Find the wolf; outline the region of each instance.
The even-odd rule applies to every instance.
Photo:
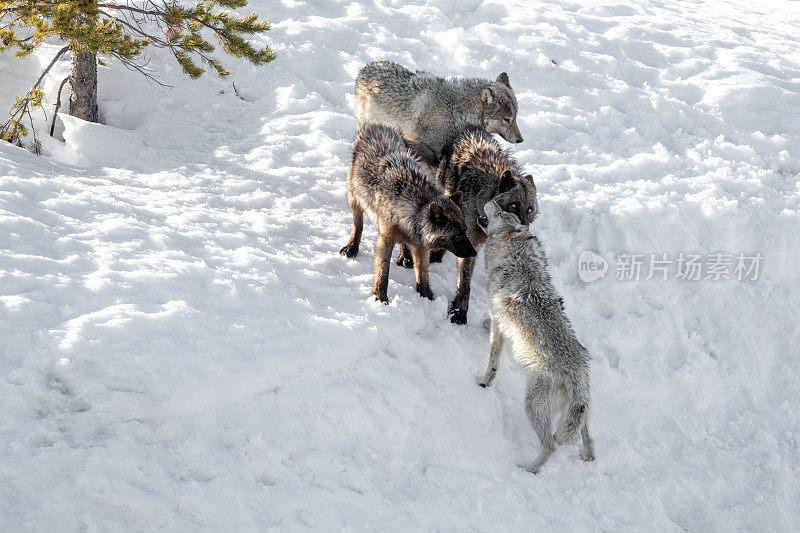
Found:
[[[499,144],[492,135],[475,128],[462,132],[446,152],[438,168],[437,179],[448,195],[460,191],[463,195],[461,205],[469,239],[477,250],[487,237],[477,223],[477,218],[483,215],[483,206],[488,200],[495,199],[502,209],[515,214],[523,224],[530,224],[538,214],[538,205],[535,184],[532,175],[524,174],[514,159]],[[458,283],[455,296],[448,308],[453,324],[466,324],[471,290],[471,279],[475,264],[475,258],[460,258],[458,262]],[[409,267],[414,264],[409,250],[403,249],[396,264]],[[441,261],[441,250],[431,254],[430,262]],[[418,147],[411,145],[416,152]]]
[[[354,107],[359,128],[368,123],[380,123],[396,126],[407,139],[429,147],[438,158],[446,146],[463,130],[471,127],[498,134],[510,143],[522,143],[523,139],[516,122],[518,107],[516,97],[505,72],[500,74],[494,82],[479,78],[449,80],[434,76],[422,71],[412,72],[400,65],[389,61],[371,62],[361,69],[356,79]]]
[[[353,215],[353,227],[349,241],[339,252],[350,259],[358,254],[363,227],[363,212],[367,211],[378,232],[373,261],[374,277],[373,295],[384,304],[388,304],[387,290],[389,265],[394,244],[402,243],[410,247],[416,268],[416,291],[423,297],[433,299],[428,277],[430,248],[447,249],[459,257],[474,257],[477,253],[466,234],[464,218],[459,205],[463,193],[446,195],[427,166],[410,154],[399,131],[390,127],[372,124],[362,127],[354,143],[347,181],[347,200]]]
[[[481,216],[478,222],[488,236],[484,249],[487,273],[487,299],[490,311],[490,356],[487,370],[477,383],[487,388],[494,380],[505,341],[510,341],[514,359],[529,371],[525,404],[527,415],[541,443],[541,453],[526,470],[537,473],[559,445],[574,442],[580,432],[582,443],[581,458],[586,461],[594,460],[594,444],[589,434],[587,423],[589,408],[589,353],[577,339],[548,273],[546,256],[540,242],[519,219],[516,215],[503,211],[496,201],[491,200],[484,207],[485,216]],[[551,415],[561,413],[556,432],[552,434]]]

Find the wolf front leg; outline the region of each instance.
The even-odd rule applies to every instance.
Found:
[[[372,292],[378,300],[385,304],[389,304],[387,295],[388,283],[388,276],[392,252],[394,244],[392,241],[386,238],[379,233],[375,246],[373,262],[374,282],[374,287]]]
[[[428,248],[424,246],[418,245],[411,247],[416,276],[416,290],[420,296],[433,300],[434,296],[429,285],[429,258],[430,252]]]
[[[585,421],[581,431],[582,444],[581,457],[584,461],[593,461],[595,458],[594,444],[593,441],[589,435],[587,423]]]
[[[482,387],[490,387],[496,375],[500,357],[503,349],[505,340],[497,325],[496,321],[491,319],[490,334],[490,342],[491,344],[489,361],[487,369],[483,377],[479,379],[477,383]]]
[[[351,200],[350,205],[353,215],[353,228],[348,242],[344,247],[340,249],[339,253],[349,258],[352,258],[357,256],[363,229],[363,211],[358,204]]]
[[[457,291],[453,300],[450,305],[449,311],[452,323],[462,325],[467,323],[467,314],[469,305],[471,278],[474,270],[475,262],[475,257],[470,258],[459,258],[458,261],[459,274]]]

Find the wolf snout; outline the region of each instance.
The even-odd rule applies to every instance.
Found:
[[[522,137],[518,137],[518,140],[517,138],[516,143],[522,143],[524,139]]]
[[[476,250],[471,243],[467,242],[468,243],[460,243],[455,246],[453,252],[457,257],[464,258],[469,258],[474,257],[478,254]]]

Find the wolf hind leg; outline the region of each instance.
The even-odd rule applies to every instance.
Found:
[[[353,215],[353,226],[348,243],[338,251],[340,254],[349,258],[355,258],[358,254],[363,228],[363,211],[359,205],[355,201],[351,201],[350,205]]]
[[[497,325],[496,321],[490,319],[490,342],[491,346],[490,351],[490,356],[488,366],[483,376],[476,382],[482,387],[490,387],[496,375],[500,357],[504,346],[505,340]]]
[[[534,375],[529,379],[525,404],[526,412],[532,426],[540,441],[541,450],[539,455],[530,466],[524,468],[533,474],[537,474],[556,449],[556,443],[552,433],[552,425],[551,421],[552,407],[553,383],[549,377],[542,375]]]
[[[588,403],[588,387],[582,379],[575,382],[568,380],[564,385],[563,392],[565,392],[566,400],[561,407],[561,417],[554,438],[559,445],[571,443],[575,442],[579,433],[585,425],[587,417]]]

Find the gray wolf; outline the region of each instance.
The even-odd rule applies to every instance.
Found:
[[[504,211],[493,199],[484,206],[485,215],[477,221],[488,235],[484,248],[487,272],[487,299],[490,311],[490,356],[488,368],[477,384],[489,387],[495,378],[501,352],[506,341],[510,341],[513,358],[529,372],[525,405],[527,415],[541,443],[540,455],[526,469],[536,474],[559,445],[574,442],[580,433],[582,441],[581,458],[586,461],[594,460],[594,445],[588,431],[587,422],[589,407],[589,354],[577,339],[548,273],[546,256],[538,239],[529,232],[529,227],[521,223],[516,215]],[[555,435],[552,431],[551,416],[561,414]]]
[[[420,71],[414,73],[400,65],[389,61],[379,61],[367,64],[358,74],[355,86],[355,113],[359,128],[368,123],[381,123],[397,127],[405,138],[429,147],[437,156],[441,156],[442,151],[464,128],[478,128],[491,133],[497,133],[510,143],[521,143],[523,139],[516,122],[518,107],[516,97],[511,87],[507,73],[501,73],[494,82],[484,79],[445,79]]]
[[[448,250],[460,257],[474,257],[477,253],[467,236],[463,215],[459,206],[462,196],[461,192],[446,195],[427,165],[412,156],[406,147],[399,131],[390,127],[372,124],[363,126],[355,141],[347,181],[347,199],[353,215],[353,229],[348,243],[339,252],[350,259],[358,254],[363,226],[363,214],[365,210],[376,227],[378,235],[374,253],[374,294],[382,303],[388,303],[387,293],[389,265],[394,244],[401,243],[410,247],[416,268],[416,290],[422,297],[433,298],[428,279],[429,254],[431,248]]]
[[[483,216],[483,205],[493,198],[503,210],[515,214],[523,224],[530,224],[538,214],[538,207],[535,184],[531,175],[523,173],[515,161],[489,133],[474,129],[462,132],[445,154],[440,164],[437,179],[448,194],[459,192],[463,194],[461,209],[464,214],[468,237],[475,248],[479,248],[487,237],[477,223],[478,216]],[[452,323],[466,325],[471,288],[471,279],[475,264],[475,258],[460,258],[458,262],[458,282],[455,296],[448,308]],[[398,264],[409,267],[413,264],[410,253],[404,250],[398,260]],[[441,261],[441,253],[433,252],[430,262]]]

